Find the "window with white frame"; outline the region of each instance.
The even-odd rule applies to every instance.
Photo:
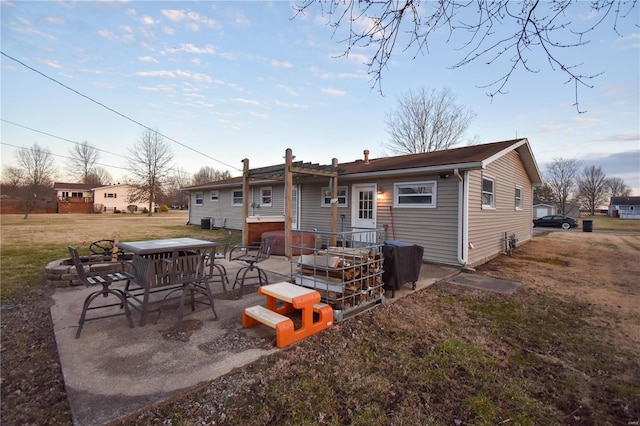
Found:
[[[492,177],[483,176],[482,181],[482,208],[486,208],[490,209],[495,208],[495,179],[491,178]]]
[[[219,190],[211,190],[210,193],[210,200],[213,202],[218,202],[219,200]]]
[[[522,188],[517,186],[516,188],[515,186],[515,209],[518,210],[522,210]]]
[[[337,189],[337,201],[338,207],[346,207],[348,202],[347,191],[347,186],[339,186]],[[332,193],[329,187],[322,187],[321,190],[321,207],[327,207],[331,206]]]
[[[422,181],[418,182],[410,182],[394,183],[394,206],[399,207],[436,208],[437,181]]]
[[[260,206],[264,207],[268,207],[272,206],[272,188],[270,187],[261,187],[260,190]]]
[[[195,195],[195,205],[197,206],[201,206],[204,204],[204,200],[203,193],[201,192],[196,192]]]
[[[243,191],[242,189],[232,190],[232,206],[242,206],[243,204]]]

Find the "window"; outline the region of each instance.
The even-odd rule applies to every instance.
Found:
[[[495,208],[495,179],[488,177],[483,177],[482,182],[482,208]]]
[[[197,206],[201,206],[205,203],[203,202],[204,200],[203,193],[201,192],[196,192],[195,195],[195,205]]]
[[[347,186],[339,186],[337,192],[337,200],[338,207],[346,207],[348,202],[347,191]],[[327,207],[331,206],[331,197],[332,193],[328,186],[321,189],[321,207]]]
[[[219,200],[219,191],[217,190],[211,190],[210,193],[210,198],[212,202],[218,202]]]
[[[243,204],[243,192],[240,188],[239,190],[233,190],[232,193],[232,206],[242,206]]]
[[[76,197],[81,198],[83,197],[83,192],[72,192],[71,195],[72,197]]]
[[[270,187],[264,187],[260,188],[260,206],[266,207],[270,207],[272,204],[272,188]]]
[[[412,182],[394,183],[394,206],[399,207],[436,208],[436,189],[437,185],[436,181],[423,181],[421,182]]]
[[[515,209],[518,210],[522,210],[522,189],[523,188],[517,187],[515,189]]]
[[[105,193],[105,198],[117,198],[117,195],[114,193]]]

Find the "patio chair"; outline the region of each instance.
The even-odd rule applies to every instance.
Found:
[[[257,264],[269,258],[271,246],[263,241],[259,246],[235,246],[230,250],[229,257],[230,260],[246,263],[247,265],[242,267],[237,271],[232,289],[235,289],[236,285],[240,284],[240,295],[242,296],[246,279],[257,279],[258,285],[268,284],[268,278],[266,272],[261,268]],[[256,275],[247,275],[254,271]],[[233,254],[237,252],[235,256]]]
[[[218,319],[208,281],[209,279],[205,272],[203,255],[196,253],[184,254],[176,253],[171,258],[163,257],[150,258],[135,254],[132,260],[132,271],[126,275],[129,281],[127,297],[136,303],[131,306],[140,311],[140,326],[145,326],[149,312],[158,312],[156,323],[163,309],[167,308],[170,301],[177,301],[177,328],[181,329],[182,325],[183,311],[187,295],[190,296],[191,307],[194,312],[196,302],[202,302],[210,305],[214,315],[214,319]],[[205,295],[205,301],[195,300],[195,292]],[[151,298],[157,293],[161,293],[159,298]],[[180,291],[180,295],[175,294]]]
[[[111,284],[118,281],[123,281],[128,280],[126,276],[120,273],[114,273],[103,276],[99,275],[94,275],[88,276],[85,270],[77,249],[71,246],[68,246],[72,261],[76,269],[79,280],[87,287],[93,287],[101,284],[101,289],[95,291],[89,294],[85,299],[75,338],[79,338],[85,322],[98,319],[112,317],[122,315],[121,312],[104,315],[96,317],[87,318],[87,311],[118,306],[124,308],[124,314],[126,317],[130,328],[134,327],[126,295],[124,291],[119,289],[111,288]],[[101,304],[92,306],[93,302],[101,296],[106,298],[110,295],[117,297],[119,301],[117,303]],[[99,263],[93,262],[90,266],[94,267]],[[113,264],[113,262],[98,262],[105,264]]]
[[[227,275],[227,271],[224,265],[215,260],[222,260],[226,259],[227,254],[230,248],[232,235],[232,231],[228,230],[224,239],[216,241],[220,244],[216,249],[212,257],[208,252],[205,256],[206,263],[204,268],[208,268],[209,281],[213,283],[221,282],[223,288],[223,292],[226,293],[227,289],[226,285],[230,283]]]

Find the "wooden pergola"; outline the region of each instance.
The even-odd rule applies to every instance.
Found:
[[[247,221],[249,209],[248,199],[250,179],[266,179],[284,181],[285,209],[284,214],[285,254],[290,260],[291,256],[292,198],[294,176],[300,175],[330,177],[332,192],[331,199],[336,201],[338,192],[338,160],[333,157],[331,165],[321,165],[314,163],[294,162],[292,151],[289,147],[285,152],[285,164],[252,169],[249,168],[249,159],[243,159],[243,245],[248,245],[248,226]],[[331,233],[337,233],[337,202],[331,202]]]

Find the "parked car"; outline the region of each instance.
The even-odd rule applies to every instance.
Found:
[[[549,215],[533,220],[534,227],[561,227],[566,230],[578,226],[577,221],[573,218],[560,215]]]

